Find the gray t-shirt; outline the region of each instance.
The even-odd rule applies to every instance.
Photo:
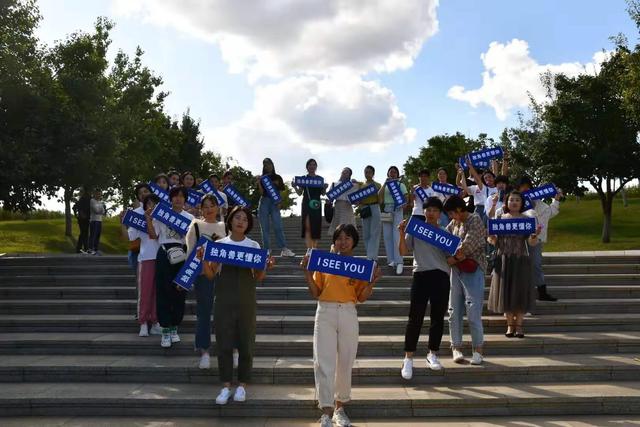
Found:
[[[406,234],[405,237],[407,248],[412,251],[414,256],[413,267],[413,272],[419,272],[433,270],[440,270],[448,274],[450,273],[450,266],[446,263],[447,255],[442,250],[419,239],[415,239],[412,235]]]

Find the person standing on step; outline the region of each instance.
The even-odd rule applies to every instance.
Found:
[[[322,211],[321,195],[325,194],[328,184],[325,184],[324,187],[300,187],[292,183],[295,190],[298,195],[303,195],[301,214],[301,237],[305,239],[307,249],[313,248],[317,247],[318,241],[321,237]],[[316,177],[317,163],[315,159],[309,159],[306,163],[307,177]]]
[[[263,271],[205,261],[203,265],[203,272],[210,281],[216,276],[216,292],[214,312],[214,319],[219,375],[224,386],[216,398],[216,404],[225,405],[231,397],[231,387],[233,376],[233,349],[237,344],[239,352],[238,379],[239,384],[233,396],[233,401],[242,402],[246,400],[246,385],[251,380],[256,330],[256,285],[265,278],[267,271]],[[229,213],[226,220],[226,227],[229,235],[217,242],[228,244],[259,249],[260,245],[247,237],[253,226],[253,216],[247,207],[236,206]],[[271,269],[274,264],[273,257],[268,257],[267,270]]]
[[[202,274],[195,279],[194,287],[196,298],[196,313],[197,319],[196,323],[195,344],[196,351],[200,352],[199,369],[210,369],[210,354],[212,326],[211,321],[212,311],[215,292],[215,278],[209,279],[206,275]],[[204,237],[211,241],[215,241],[227,236],[225,223],[218,221],[218,200],[213,194],[206,194],[201,200],[199,209],[203,217],[194,219],[189,228],[186,235],[187,257],[196,249],[196,245],[200,238]]]
[[[437,175],[438,183],[443,184],[448,184],[448,173],[444,167],[440,167],[437,171]],[[445,227],[449,224],[450,220],[446,211],[443,211],[441,215],[440,222],[441,226]],[[449,197],[441,193],[437,193],[437,197],[445,204]]]
[[[76,247],[76,253],[88,253],[89,249],[89,231],[91,211],[90,202],[91,198],[89,189],[85,186],[80,191],[80,196],[78,201],[73,205],[73,211],[78,223],[79,231],[79,235]]]
[[[531,201],[534,208],[525,212],[525,215],[535,217],[541,228],[538,238],[538,244],[529,247],[529,251],[532,262],[532,283],[536,287],[538,300],[555,302],[557,299],[548,293],[542,264],[543,264],[542,253],[544,245],[548,238],[548,228],[550,219],[559,214],[560,202],[563,196],[562,190],[558,188],[557,193],[549,204],[542,200],[535,200]],[[518,191],[523,192],[529,190],[533,187],[531,179],[526,176],[519,180],[518,185]]]
[[[140,249],[137,259],[137,308],[138,306],[137,317],[140,327],[139,336],[146,337],[150,335],[161,335],[162,329],[157,319],[156,302],[156,285],[155,281],[156,259],[159,246],[158,240],[150,238],[149,234],[131,227],[129,227],[127,233],[130,241],[140,239]],[[140,197],[145,195],[140,206],[133,211],[144,216],[146,211],[151,211],[160,201],[158,197],[150,192],[147,184],[141,183],[136,186],[136,194]]]
[[[536,232],[528,236],[524,235],[490,235],[487,240],[496,247],[497,255],[492,275],[491,286],[488,301],[488,309],[495,313],[503,313],[507,324],[507,329],[505,336],[509,338],[524,338],[523,321],[525,313],[531,312],[535,304],[534,288],[531,284],[532,276],[531,272],[532,264],[528,249],[537,245],[540,228],[538,225]],[[499,218],[506,219],[524,217],[525,206],[521,193],[513,191],[507,195],[507,202],[503,209],[504,213]]]
[[[196,190],[196,181],[195,177],[191,171],[187,171],[180,174],[179,184],[187,189],[187,191],[192,190]],[[184,209],[195,217],[200,216],[197,206],[192,206],[186,202]]]
[[[474,185],[468,185],[464,175],[464,171],[460,168],[462,172],[458,181],[457,185],[464,189],[466,194],[473,197],[475,208],[475,213],[481,217],[486,224],[488,218],[489,200],[494,194],[498,193],[498,189],[495,185],[495,173],[488,169],[479,174],[473,165],[468,156],[466,162],[469,168],[469,173],[475,183]],[[497,163],[493,160],[492,165]]]
[[[482,220],[477,214],[468,212],[467,207],[463,199],[458,196],[451,196],[444,204],[444,209],[452,220],[446,228],[448,232],[460,238],[461,242],[453,257],[447,259],[448,264],[452,266],[451,271],[451,286],[449,300],[449,327],[453,361],[457,363],[464,363],[464,355],[462,351],[463,325],[463,317],[466,310],[472,341],[472,365],[480,365],[483,361],[483,344],[484,340],[482,316],[484,297],[485,274],[487,263],[485,255],[486,235],[486,228]]]
[[[427,198],[434,197],[438,197],[438,194],[431,188],[430,171],[426,169],[422,169],[419,173],[419,180],[418,184],[414,185],[410,194],[409,199],[412,205],[412,211],[411,216],[418,218],[424,221],[426,220],[423,207],[427,200],[423,200],[417,192],[418,188],[422,189]]]
[[[276,242],[281,251],[281,257],[293,257],[296,255],[291,250],[287,248],[283,227],[280,209],[280,203],[276,203],[265,191],[264,187],[261,181],[262,177],[267,176],[270,178],[275,188],[280,192],[285,190],[284,182],[281,176],[276,173],[273,161],[269,158],[265,158],[263,161],[262,175],[256,178],[256,184],[260,194],[260,198],[258,208],[258,216],[260,224],[263,243],[263,248],[269,250],[270,248],[270,223],[273,223],[274,233],[276,238]]]
[[[381,212],[377,194],[373,194],[362,199],[358,205],[358,213],[362,220],[363,237],[367,259],[372,260],[377,262],[378,260],[380,241],[382,228],[381,219]],[[365,181],[359,185],[361,189],[370,185],[374,185],[379,192],[382,185],[374,180],[375,170],[373,166],[369,165],[364,168]]]
[[[505,175],[498,175],[495,180],[495,185],[498,191],[491,196],[486,202],[485,208],[487,211],[487,215],[488,219],[495,219],[497,211],[502,212],[501,209],[504,205],[505,200],[504,199],[506,195],[510,192],[512,188],[509,184],[509,178]]]
[[[444,317],[448,307],[450,287],[450,272],[451,268],[447,262],[448,255],[440,249],[408,234],[405,235],[406,219],[399,226],[400,237],[399,250],[402,256],[408,255],[413,251],[414,258],[413,265],[413,278],[411,288],[411,296],[408,321],[405,332],[405,356],[401,371],[401,377],[407,380],[412,379],[413,371],[413,357],[416,350],[427,307],[430,303],[430,321],[427,363],[427,367],[433,370],[441,370],[442,366],[438,357],[444,329]],[[439,229],[445,229],[439,225],[440,215],[443,209],[443,203],[436,197],[430,197],[424,204],[423,214],[427,223]]]
[[[318,301],[315,320],[313,343],[314,373],[317,399],[322,412],[321,427],[330,427],[334,423],[339,426],[351,426],[343,405],[351,400],[352,367],[356,357],[359,335],[358,317],[355,305],[366,301],[373,292],[373,286],[381,276],[381,269],[377,267],[372,282],[368,282],[331,274],[318,272],[313,273],[307,269],[309,258],[307,253],[301,263],[311,296]],[[335,251],[341,255],[352,256],[359,239],[358,232],[353,224],[340,224],[336,229],[332,238]]]
[[[168,348],[174,343],[181,342],[178,333],[178,327],[183,320],[185,304],[185,291],[173,283],[174,278],[180,270],[186,258],[186,239],[180,233],[151,217],[152,209],[147,209],[145,213],[147,224],[148,234],[151,239],[157,239],[159,246],[156,258],[156,307],[158,319],[162,329],[161,347]],[[169,193],[172,209],[181,215],[190,223],[195,218],[183,208],[187,197],[187,190],[181,186],[170,188]]]
[[[95,190],[92,198],[90,202],[91,213],[90,216],[89,250],[89,253],[95,255],[99,255],[99,247],[102,228],[102,222],[103,218],[106,214],[106,206],[102,199],[102,194],[101,190]]]
[[[356,225],[356,221],[352,205],[348,199],[348,195],[358,190],[359,186],[356,180],[352,180],[352,169],[346,166],[342,171],[339,180],[331,184],[329,191],[333,190],[333,188],[342,184],[348,181],[350,181],[355,185],[335,199],[333,203],[334,207],[334,213],[328,231],[329,236],[333,236],[335,230],[339,224],[351,224]],[[330,200],[324,203],[331,203]]]
[[[387,173],[387,178],[385,182],[378,191],[378,201],[382,208],[381,218],[383,235],[388,266],[395,269],[396,275],[401,275],[403,271],[403,259],[398,250],[398,247],[400,239],[398,227],[403,218],[403,206],[396,207],[391,192],[386,184],[391,181],[396,181],[400,183],[400,191],[407,201],[407,189],[404,183],[400,182],[400,176],[399,169],[395,166],[390,166]]]

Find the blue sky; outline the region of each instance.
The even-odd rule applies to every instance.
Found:
[[[208,148],[233,156],[239,163],[257,173],[261,158],[271,156],[284,176],[304,173],[304,160],[312,155],[320,162],[319,173],[335,180],[342,166],[351,166],[359,177],[365,164],[374,164],[380,171],[378,179],[391,163],[400,166],[432,135],[460,131],[473,137],[482,131],[497,138],[504,127],[516,124],[516,111],[525,111],[527,91],[540,95],[536,74],[548,65],[554,70],[574,74],[598,66],[593,54],[612,47],[608,37],[623,32],[635,43],[639,33],[626,13],[624,0],[540,0],[532,1],[404,0],[400,2],[382,0],[371,8],[366,1],[355,10],[347,0],[282,0],[275,9],[262,2],[219,0],[155,0],[38,0],[44,19],[38,33],[43,41],[50,44],[76,30],[90,30],[97,16],[107,16],[115,21],[111,55],[119,49],[132,53],[138,44],[146,51],[144,62],[164,78],[168,111],[176,117],[189,108],[193,117],[199,118]],[[483,85],[483,53],[493,74]]]

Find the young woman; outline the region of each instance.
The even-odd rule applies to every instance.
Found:
[[[437,175],[438,183],[443,184],[448,184],[448,173],[444,167],[440,167],[437,171]],[[441,226],[445,227],[449,224],[450,220],[446,211],[443,211],[441,215],[440,222],[439,220]],[[441,193],[436,193],[436,195],[444,204],[447,200],[449,196],[447,196]]]
[[[511,188],[509,185],[509,180],[507,176],[503,175],[498,175],[495,180],[495,184],[497,191],[487,200],[485,208],[487,211],[487,215],[489,219],[495,218],[497,212],[502,212],[501,208],[504,206],[505,198],[506,194],[510,193]]]
[[[157,319],[156,302],[156,286],[155,282],[156,260],[159,245],[157,239],[150,238],[149,234],[130,227],[128,229],[128,237],[131,242],[140,238],[140,249],[137,259],[137,264],[138,308],[137,317],[140,327],[139,336],[144,337],[148,337],[150,333],[154,335],[160,335],[162,331]],[[135,209],[134,212],[144,215],[147,210],[152,211],[156,204],[159,203],[159,198],[155,195],[150,193],[147,187],[143,184],[137,190],[138,195],[147,194],[142,200],[141,206]]]
[[[322,204],[320,198],[325,193],[328,183],[323,188],[317,187],[300,187],[293,184],[294,189],[298,195],[303,195],[301,218],[302,216],[301,226],[302,230],[301,237],[305,239],[306,248],[316,248],[321,235],[322,211]],[[307,177],[316,177],[317,163],[315,159],[309,159],[306,164]]]
[[[187,189],[187,191],[191,190],[195,190],[196,179],[192,172],[188,171],[181,174],[179,180],[179,185],[180,185]],[[193,206],[187,203],[185,203],[184,209],[195,217],[199,217],[200,213],[197,206]]]
[[[352,180],[352,170],[346,166],[342,171],[338,181],[331,184],[329,191],[333,190],[333,188],[351,180],[354,185],[348,190],[335,199],[334,203],[334,213],[328,232],[331,237],[339,224],[356,224],[355,217],[352,204],[348,201],[348,195],[358,190],[359,186],[356,180]],[[328,201],[325,203],[332,203]]]
[[[222,191],[223,187],[220,180],[219,176],[216,174],[210,174],[208,179],[210,184],[218,193],[223,202],[222,204],[218,206],[218,219],[224,223],[224,219],[228,211],[228,198],[226,194]]]
[[[161,347],[166,348],[171,347],[172,343],[181,342],[177,330],[183,319],[185,302],[185,291],[173,284],[173,280],[184,263],[184,259],[178,263],[174,258],[172,264],[168,257],[169,252],[178,255],[181,251],[184,258],[186,258],[186,238],[176,231],[151,217],[152,209],[145,210],[148,234],[151,239],[157,239],[159,246],[156,258],[156,302],[157,316],[162,329]],[[184,210],[184,206],[188,191],[183,187],[179,186],[170,189],[169,194],[173,210],[183,216],[182,220],[190,222],[193,220],[193,216]]]
[[[169,188],[172,188],[177,186],[180,185],[180,174],[177,170],[172,170],[167,173]]]
[[[214,317],[219,373],[223,386],[216,399],[216,404],[225,405],[231,396],[231,385],[233,374],[233,349],[237,344],[239,352],[238,379],[239,384],[233,396],[233,401],[242,402],[246,400],[246,384],[251,378],[256,329],[256,284],[264,279],[267,272],[211,262],[204,262],[203,271],[208,279],[212,281],[216,273],[216,294],[214,312]],[[247,237],[253,226],[253,218],[250,210],[245,207],[235,206],[227,216],[226,225],[229,235],[217,242],[245,247],[260,248],[259,244]],[[273,267],[273,258],[270,257],[267,264],[267,270]]]
[[[196,310],[197,320],[196,324],[195,345],[196,350],[200,352],[199,369],[210,369],[210,356],[209,351],[211,344],[211,319],[215,287],[215,281],[202,274],[196,278],[194,286],[197,306]],[[187,255],[196,249],[196,244],[202,236],[212,241],[220,239],[227,236],[224,222],[218,222],[218,202],[214,195],[208,194],[202,197],[199,209],[202,213],[202,219],[194,219],[186,234]]]
[[[447,255],[440,249],[408,234],[405,237],[405,229],[407,221],[405,220],[399,226],[400,237],[399,250],[401,255],[409,255],[412,250],[414,256],[413,267],[413,279],[411,287],[411,298],[409,312],[409,317],[405,333],[405,356],[400,376],[408,380],[412,378],[413,368],[413,359],[428,304],[430,303],[430,320],[427,365],[431,370],[441,370],[442,366],[439,360],[438,356],[444,328],[444,317],[448,306],[450,287],[450,267],[447,261]],[[423,212],[427,223],[437,228],[444,229],[439,224],[440,215],[443,209],[442,202],[436,197],[430,197],[424,204]]]
[[[280,204],[273,201],[265,191],[264,187],[261,181],[262,177],[268,176],[277,190],[281,192],[285,190],[284,182],[281,176],[276,173],[273,161],[269,158],[265,158],[263,161],[262,175],[256,178],[256,184],[260,194],[260,198],[258,208],[258,213],[264,249],[270,249],[270,224],[272,221],[278,247],[281,248],[281,257],[292,257],[296,255],[291,250],[287,248],[280,211]]]
[[[490,208],[489,201],[494,194],[498,193],[498,189],[495,184],[495,173],[488,169],[479,174],[473,165],[468,156],[466,162],[469,168],[470,175],[476,184],[469,186],[462,170],[461,177],[459,173],[458,185],[464,190],[466,194],[473,197],[475,208],[475,213],[479,215],[486,224],[488,216],[488,212]],[[495,168],[496,161],[491,161]]]
[[[412,217],[416,217],[424,221],[426,220],[423,205],[428,200],[422,200],[417,192],[418,188],[421,188],[427,196],[427,198],[434,197],[438,197],[437,193],[435,193],[431,187],[430,171],[426,169],[422,169],[419,173],[419,180],[418,184],[414,185],[410,194],[410,201],[412,205]]]
[[[534,287],[532,285],[531,261],[527,245],[534,246],[538,244],[538,235],[541,227],[537,227],[537,231],[529,235],[511,235],[489,236],[487,241],[496,246],[498,259],[492,273],[491,287],[488,300],[488,309],[495,313],[504,313],[507,325],[506,337],[524,338],[523,321],[525,313],[532,311],[535,303]],[[521,193],[513,190],[507,197],[507,204],[503,207],[504,213],[499,217],[503,219],[524,217],[524,203]]]
[[[154,177],[153,182],[162,189],[166,191],[169,191],[169,187],[170,187],[169,183],[169,179],[167,175],[165,174],[159,174]]]
[[[464,200],[458,196],[452,196],[444,203],[444,209],[452,220],[446,228],[448,232],[460,237],[461,242],[454,256],[447,259],[448,264],[452,266],[451,273],[451,287],[449,299],[449,326],[453,360],[457,363],[464,363],[464,356],[462,352],[463,324],[463,316],[466,309],[472,340],[472,365],[480,365],[483,361],[482,349],[484,340],[482,318],[486,264],[485,250],[486,238],[486,229],[482,220],[477,214],[468,212]]]
[[[358,209],[360,216],[362,220],[363,236],[366,252],[367,259],[377,261],[379,251],[381,232],[382,228],[380,207],[377,194],[373,194],[370,196],[366,197],[359,202]],[[373,184],[379,192],[381,184],[373,180],[375,173],[375,168],[369,165],[364,168],[365,182],[360,184],[360,189]]]
[[[403,218],[403,206],[395,207],[393,197],[390,190],[386,184],[391,181],[399,181],[400,175],[398,168],[396,166],[392,166],[388,169],[387,178],[384,185],[382,185],[378,192],[378,202],[383,206],[382,223],[382,228],[388,265],[395,269],[396,275],[401,275],[403,271],[403,259],[398,250],[399,239],[400,241],[398,226]],[[407,194],[407,189],[404,183],[400,183],[400,189],[406,200]]]
[[[89,253],[94,255],[99,254],[99,246],[101,234],[103,216],[106,215],[106,206],[102,199],[102,192],[99,190],[95,190],[92,198],[90,201],[90,207],[91,211],[90,218]]]
[[[307,271],[308,255],[301,262],[311,296],[318,300],[315,322],[313,343],[315,384],[320,408],[323,412],[320,426],[327,427],[332,426],[332,421],[339,426],[351,426],[343,405],[351,400],[351,372],[357,351],[359,331],[358,320],[355,304],[359,302],[365,302],[373,292],[373,286],[382,274],[378,266],[371,283],[326,273]],[[350,224],[342,224],[337,227],[332,240],[336,252],[351,257],[359,239],[356,227]]]

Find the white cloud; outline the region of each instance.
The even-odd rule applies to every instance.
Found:
[[[267,1],[229,0],[113,0],[115,14],[129,16],[142,16],[145,21],[174,28],[217,44],[232,72],[247,72],[253,81],[261,76],[281,77],[295,73],[322,73],[344,68],[361,73],[373,70],[389,72],[410,67],[426,39],[435,34],[438,28],[436,13],[439,0],[303,0],[271,0]]]
[[[457,85],[450,88],[447,95],[454,99],[467,102],[474,108],[482,104],[488,105],[494,109],[498,119],[505,120],[513,109],[529,106],[529,93],[539,102],[545,98],[545,91],[541,83],[540,75],[548,71],[555,73],[563,73],[570,76],[594,72],[605,59],[607,54],[603,52],[598,52],[594,54],[592,62],[585,64],[577,62],[541,65],[530,56],[528,42],[518,39],[514,39],[506,44],[495,42],[490,43],[489,48],[481,57],[485,70],[482,74],[483,83],[480,88],[467,90],[462,86]]]

